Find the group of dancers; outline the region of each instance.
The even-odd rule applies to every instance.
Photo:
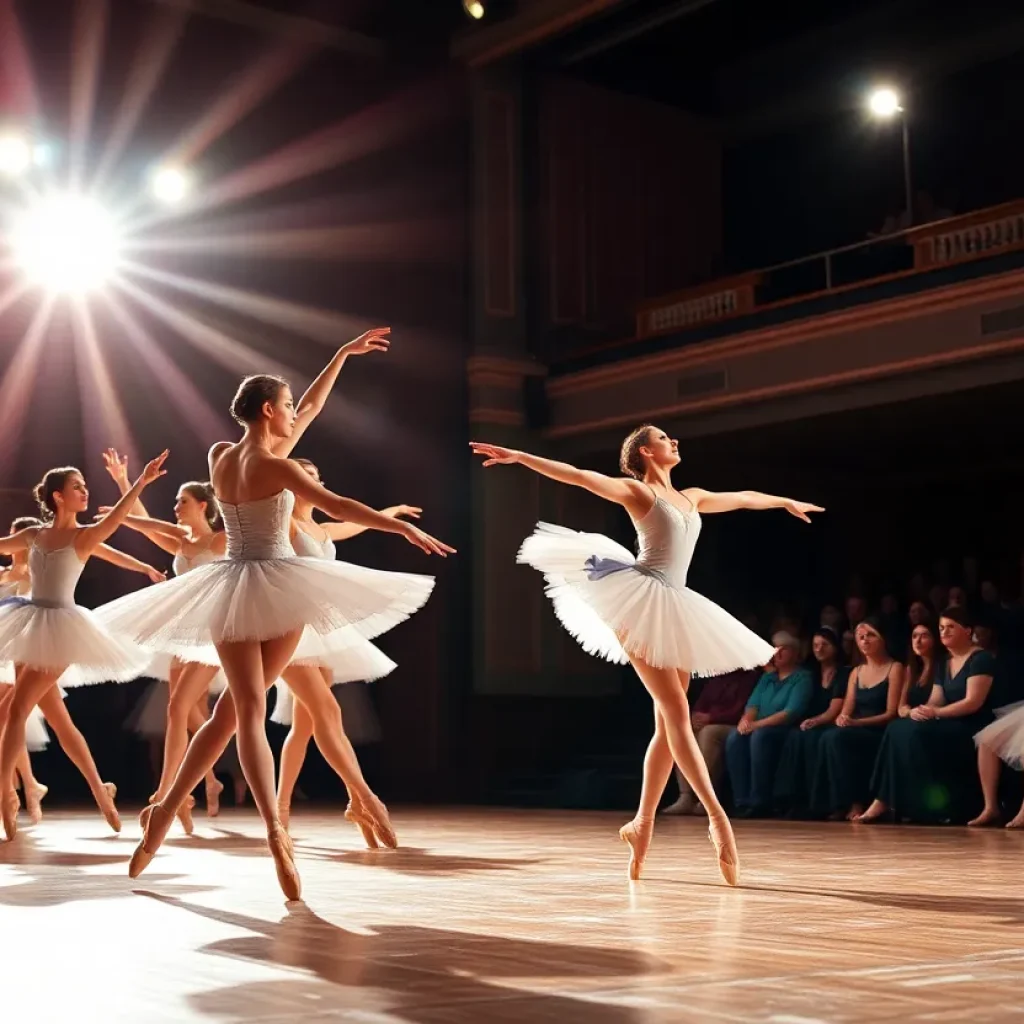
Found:
[[[153,860],[176,817],[191,832],[192,793],[205,778],[208,794],[218,795],[212,768],[236,732],[239,762],[267,831],[267,842],[284,896],[299,900],[302,890],[288,827],[290,797],[310,735],[344,783],[350,798],[346,813],[370,846],[398,844],[386,807],[366,783],[345,732],[332,684],[381,678],[395,666],[371,641],[422,608],[435,584],[430,576],[379,571],[335,560],[335,543],[368,529],[397,534],[429,555],[447,556],[455,550],[417,527],[418,507],[401,506],[379,511],[326,489],[315,466],[290,454],[324,405],[347,358],[389,349],[390,330],[380,327],[341,347],[296,405],[286,380],[263,374],[243,379],[230,408],[244,436],[215,444],[209,452],[209,483],[188,482],[178,490],[174,523],[152,517],[140,499],[146,487],[165,474],[166,451],[148,463],[133,483],[125,459],[109,450],[105,460],[122,496],[87,524],[88,492],[82,473],[71,467],[50,470],[36,488],[40,521],[16,521],[0,548],[13,562],[1,583],[13,589],[0,603],[0,662],[12,666],[0,698],[0,794],[5,837],[16,838],[19,801],[14,784],[20,775],[29,812],[36,818],[45,789],[33,779],[25,743],[38,729],[37,708],[83,775],[111,828],[120,830],[113,785],[101,780],[87,745],[63,707],[63,688],[163,674],[170,686],[163,768],[156,792],[140,816],[143,834],[129,864],[133,879]],[[632,666],[654,701],[654,729],[645,760],[638,813],[618,833],[630,849],[629,877],[638,880],[652,839],[655,811],[675,762],[709,814],[709,834],[722,878],[732,886],[740,881],[740,859],[730,822],[714,790],[690,724],[687,691],[692,674],[710,675],[765,665],[774,648],[712,602],[686,587],[686,577],[704,515],[740,509],[783,509],[806,522],[820,506],[753,491],[722,493],[673,487],[670,473],[680,461],[677,441],[647,424],[629,434],[620,451],[623,477],[615,478],[500,446],[471,442],[486,467],[515,464],[624,506],[640,540],[638,556],[608,538],[541,523],[519,551],[519,560],[543,572],[558,619],[590,654]],[[150,577],[155,583],[91,611],[75,606],[74,589],[86,561],[94,555]],[[136,529],[173,557],[173,579],[105,543],[121,525]],[[266,728],[266,692],[279,683],[278,719],[292,722],[278,785]],[[209,718],[205,713],[210,690],[219,694]]]

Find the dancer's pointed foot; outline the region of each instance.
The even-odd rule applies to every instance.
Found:
[[[42,819],[42,809],[41,804],[48,792],[48,787],[37,782],[32,785],[25,787],[25,798],[26,808],[33,824],[39,824]]]
[[[287,900],[296,901],[301,899],[301,880],[294,859],[294,849],[291,839],[281,824],[277,822],[269,829],[267,841],[268,848],[273,858],[280,886]]]
[[[12,789],[7,792],[3,799],[2,806],[2,818],[6,839],[11,842],[17,835],[17,819],[20,806],[20,801],[17,792]]]
[[[174,819],[174,815],[161,804],[149,804],[140,814],[139,821],[143,829],[143,837],[132,856],[129,867],[129,876],[134,879],[142,873],[157,853]]]
[[[979,815],[968,822],[968,827],[984,827],[998,824],[1002,818],[998,808],[991,808],[985,807]]]
[[[376,849],[379,844],[391,849],[398,848],[398,841],[386,807],[374,794],[370,793],[364,800],[351,799],[344,816],[359,827],[368,848]]]
[[[205,788],[207,813],[208,817],[218,817],[220,810],[220,797],[225,787],[215,776],[207,779]]]
[[[194,831],[194,824],[192,814],[192,810],[195,805],[195,797],[190,795],[182,804],[177,813],[178,818],[186,835],[191,836]]]
[[[740,861],[733,831],[728,817],[723,812],[716,815],[709,815],[709,839],[715,848],[720,872],[725,882],[731,886],[738,886],[740,879]]]
[[[631,853],[628,869],[629,879],[634,881],[640,879],[643,867],[653,835],[654,823],[654,818],[638,815],[619,830],[619,837],[630,847]]]
[[[107,823],[115,833],[120,833],[122,825],[115,803],[117,788],[115,784],[107,782],[102,784],[101,794],[96,801]]]

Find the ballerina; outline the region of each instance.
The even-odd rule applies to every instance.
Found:
[[[282,378],[262,375],[246,378],[237,391],[230,411],[245,432],[240,442],[218,442],[209,450],[210,475],[225,520],[229,558],[199,567],[146,592],[127,595],[100,609],[101,620],[114,632],[155,650],[224,667],[230,689],[218,699],[213,714],[192,738],[176,778],[163,800],[148,806],[139,818],[145,832],[128,868],[136,878],[153,859],[179,806],[221,754],[236,727],[240,762],[267,831],[267,841],[282,890],[288,899],[300,899],[301,886],[291,841],[277,814],[273,760],[265,729],[266,690],[290,662],[303,634],[321,638],[322,651],[329,655],[388,630],[424,605],[435,583],[431,577],[377,571],[341,563],[296,557],[289,541],[289,528],[295,495],[334,518],[399,535],[428,554],[445,555],[453,550],[406,521],[387,517],[354,500],[341,497],[318,485],[301,467],[287,458],[296,417],[291,390]],[[311,710],[318,747],[327,753],[340,735],[340,710],[320,679],[317,688],[295,686],[296,696]]]
[[[329,690],[335,685],[380,679],[396,667],[394,662],[367,640],[334,657],[318,657],[300,647],[277,685],[277,698],[271,721],[291,727],[281,751],[277,795],[278,811],[285,829],[289,827],[291,800],[313,731],[313,719],[304,704],[295,702],[289,683],[297,674],[308,677],[307,687],[326,686]],[[335,542],[349,539],[365,531],[367,527],[337,522],[318,523],[312,518],[313,506],[309,501],[297,498],[291,521],[291,543],[297,555],[333,561],[336,557]],[[375,832],[374,823],[377,818],[365,810],[377,800],[366,783],[342,721],[342,739],[346,756],[343,763],[332,765],[347,788],[351,800],[344,816],[358,826],[368,847],[377,848],[380,841],[391,848],[398,844],[393,831]],[[400,505],[382,509],[380,514],[394,518],[419,518],[422,510],[414,506]],[[317,483],[321,482],[319,470],[309,459],[294,459]]]
[[[153,518],[141,501],[137,501],[124,524],[141,533],[160,548],[173,556],[173,572],[177,575],[226,556],[226,542],[211,484],[191,480],[179,488],[174,506],[175,524]],[[150,803],[161,799],[170,785],[184,755],[190,733],[194,733],[208,717],[208,695],[222,693],[227,684],[219,667],[195,662],[183,662],[177,658],[157,656],[146,673],[167,684],[169,693],[166,705],[163,760],[159,781]],[[103,456],[106,468],[123,494],[130,488],[126,458],[113,449],[107,449]],[[205,780],[207,811],[212,818],[219,814],[219,797],[224,788],[211,769]],[[178,817],[187,835],[193,832],[192,810],[195,801],[191,795],[179,809]],[[149,715],[149,704],[156,698],[148,697],[144,714]]]
[[[709,833],[723,878],[730,885],[739,884],[740,862],[731,825],[717,797],[690,724],[687,691],[692,673],[708,676],[765,665],[775,654],[772,647],[712,602],[686,587],[686,575],[701,525],[701,514],[747,509],[782,508],[804,521],[821,507],[753,491],[717,493],[697,488],[675,490],[670,473],[679,462],[678,443],[657,427],[645,425],[634,430],[622,444],[620,465],[626,478],[615,478],[500,446],[472,441],[471,449],[485,459],[483,466],[518,464],[558,482],[574,485],[623,506],[633,520],[640,542],[639,558],[608,538],[542,523],[523,544],[517,559],[543,572],[557,617],[588,653],[619,663],[630,662],[655,704],[655,730],[645,757],[640,804],[636,816],[620,830],[620,838],[630,847],[629,878],[639,880],[653,833],[655,812],[675,761],[709,816]]]
[[[145,665],[144,651],[108,633],[91,612],[74,604],[74,591],[85,564],[92,555],[144,572],[153,582],[164,580],[163,573],[106,545],[145,486],[162,475],[166,451],[148,464],[128,494],[104,517],[90,525],[80,525],[77,517],[88,509],[88,492],[83,475],[72,466],[53,469],[46,473],[34,491],[45,525],[28,527],[0,540],[0,554],[27,552],[32,597],[11,597],[0,605],[0,661],[16,665],[16,676],[0,747],[0,789],[4,830],[9,841],[16,835],[18,803],[12,784],[29,714],[38,705],[54,729],[63,748],[86,779],[93,796],[112,829],[119,833],[121,825],[114,803],[116,787],[101,780],[85,739],[69,718],[57,684],[69,687],[110,680],[126,681],[137,677]]]

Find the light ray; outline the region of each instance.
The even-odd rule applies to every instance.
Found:
[[[369,321],[253,292],[156,269],[137,262],[126,261],[122,269],[126,273],[132,273],[152,281],[219,304],[263,322],[297,332],[318,341],[336,345],[368,329],[372,325]]]
[[[77,0],[73,29],[69,133],[69,181],[73,191],[82,186],[87,156],[87,152],[109,13],[109,0]]]
[[[83,422],[83,434],[88,452],[97,452],[109,446],[114,446],[128,455],[130,464],[138,466],[138,452],[134,442],[127,415],[99,344],[90,307],[84,299],[77,297],[71,303],[76,363],[82,371],[79,376]],[[87,414],[98,407],[103,427],[101,434],[96,431],[94,419]]]
[[[255,372],[275,373],[283,376],[296,375],[294,369],[251,347],[231,336],[198,320],[135,284],[122,275],[115,279],[115,285],[163,322],[175,329],[198,350],[209,356],[216,362],[233,372],[245,374]]]
[[[190,11],[187,7],[164,8],[154,14],[146,34],[136,53],[113,125],[94,173],[91,187],[93,191],[101,190],[125,147],[142,113],[150,100],[183,33]]]
[[[182,419],[205,448],[225,435],[225,417],[218,414],[206,398],[121,301],[111,294],[105,294],[104,300],[112,316],[133,346],[150,368],[155,378],[182,412]]]
[[[5,108],[30,121],[35,121],[39,112],[39,99],[31,64],[23,33],[13,0],[0,0],[0,91],[4,98]]]
[[[0,381],[0,391],[5,399],[0,405],[0,438],[4,439],[0,447],[0,478],[7,480],[13,471],[21,444],[22,427],[33,398],[33,388],[44,340],[50,320],[54,303],[51,298],[45,298],[38,306],[13,358]],[[7,308],[17,297],[10,288],[0,301],[0,311]],[[19,292],[26,290],[23,285]]]

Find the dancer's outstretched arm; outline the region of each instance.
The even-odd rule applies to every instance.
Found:
[[[410,543],[429,554],[437,554],[443,557],[456,550],[421,530],[408,521],[384,515],[357,501],[337,495],[312,479],[309,474],[296,463],[284,458],[267,460],[267,476],[282,489],[290,490],[298,497],[302,498],[332,518],[364,527],[401,535]],[[211,464],[216,461],[217,445],[211,451]]]
[[[697,510],[702,514],[727,512],[741,509],[754,510],[762,510],[781,508],[805,522],[811,522],[808,513],[825,511],[823,507],[789,498],[748,490],[736,492],[713,492],[698,488],[688,488],[680,493],[688,498]]]
[[[80,530],[75,542],[75,546],[80,558],[85,560],[121,526],[144,488],[166,473],[162,467],[169,453],[166,449],[162,454],[148,463],[134,485],[108,513],[98,521]]]
[[[348,522],[326,522],[321,524],[332,541],[345,541],[365,532],[369,527]],[[380,514],[392,518],[420,519],[423,510],[417,506],[403,505],[397,505],[380,510]]]
[[[32,543],[40,528],[36,526],[31,526],[12,534],[0,537],[0,554],[7,555],[12,555],[17,552],[27,549]]]
[[[144,562],[114,548],[106,544],[100,544],[94,552],[95,556],[119,567],[145,575],[153,582],[163,582],[166,578],[166,573]]]
[[[182,545],[189,537],[188,532],[177,524],[145,516],[130,513],[125,518],[122,525],[134,529],[163,550],[173,555],[179,554]],[[112,506],[102,506],[98,509],[97,520],[112,512]],[[140,505],[136,501],[135,508]]]
[[[600,497],[624,506],[632,515],[639,516],[648,512],[651,504],[650,492],[640,481],[627,477],[618,478],[587,470],[582,470],[570,464],[544,458],[520,451],[480,442],[469,442],[473,452],[483,457],[485,467],[496,465],[519,464],[555,481],[583,488]]]
[[[296,410],[296,418],[291,436],[280,440],[273,449],[273,453],[283,458],[291,453],[309,426],[322,410],[342,368],[348,357],[379,351],[386,352],[390,345],[390,327],[372,329],[342,346],[302,396]]]
[[[105,468],[116,484],[122,496],[131,489],[132,483],[129,477],[128,466],[128,457],[119,453],[115,448],[108,448],[102,454]],[[141,517],[149,517],[148,512],[140,499],[137,499],[131,513]]]

